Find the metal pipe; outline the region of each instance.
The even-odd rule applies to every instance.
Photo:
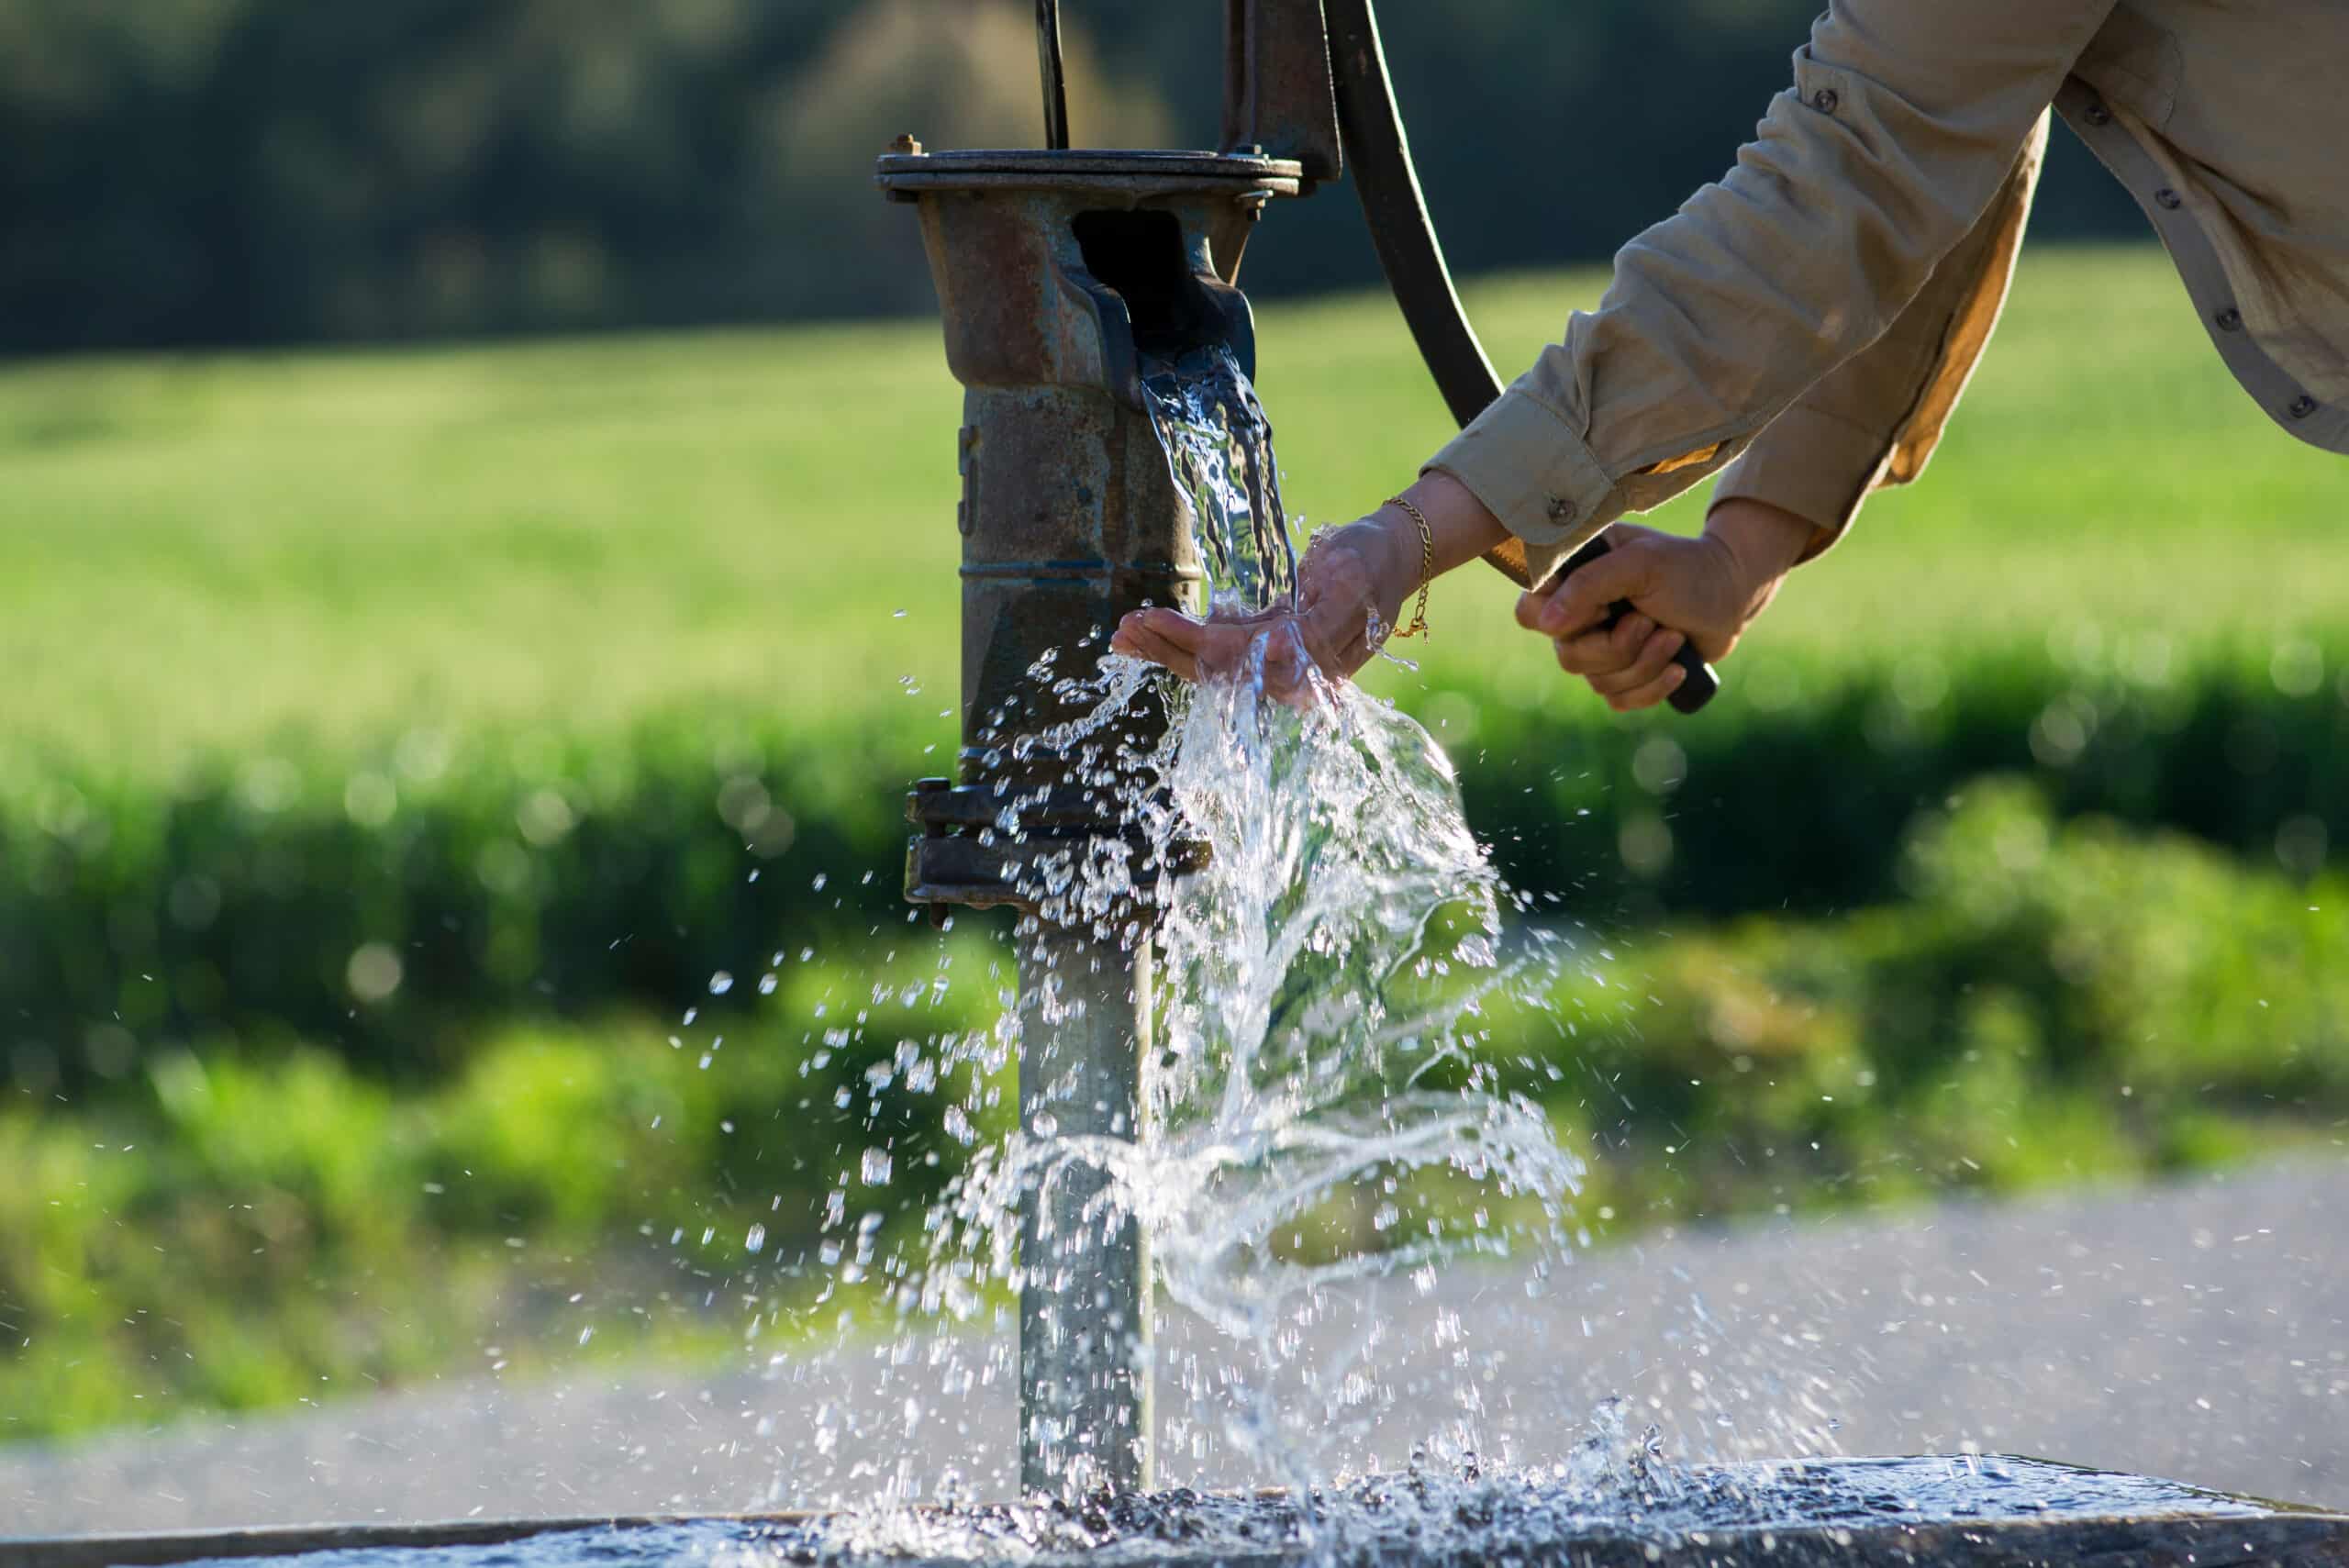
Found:
[[[1125,1492],[1151,1485],[1153,1391],[1147,1246],[1136,1218],[1101,1211],[1108,1177],[1094,1165],[1072,1163],[1053,1172],[1029,1196],[1021,1218],[1019,1340],[1021,1485],[1026,1492],[1076,1495],[1105,1485]],[[1019,981],[1022,1024],[1019,1080],[1022,1129],[1032,1137],[1136,1139],[1141,1122],[1140,1068],[1152,1029],[1152,968],[1147,943],[1125,953],[1045,921],[1020,937]]]
[[[885,193],[917,206],[941,306],[950,368],[967,389],[958,457],[963,481],[963,746],[959,781],[929,781],[912,797],[907,892],[916,901],[1019,909],[1022,1126],[1036,1139],[1137,1136],[1141,1062],[1153,1027],[1147,944],[1133,920],[1074,929],[1047,917],[1044,871],[1090,840],[1129,832],[1052,749],[1015,743],[1076,715],[1033,671],[1049,655],[1063,674],[1080,674],[1121,614],[1145,604],[1196,605],[1203,574],[1191,528],[1141,401],[1141,348],[1219,343],[1252,366],[1252,317],[1230,279],[1261,206],[1299,187],[1299,164],[1264,157],[1147,152],[980,151],[924,155],[909,146],[883,157],[875,173]],[[1028,1489],[1066,1496],[1101,1485],[1129,1490],[1149,1484],[1152,1389],[1147,1262],[1138,1225],[1100,1213],[1105,1175],[1073,1161],[1031,1194],[1020,1217],[1021,1476]],[[1019,834],[994,830],[1010,797],[1024,801]],[[1138,734],[1163,720],[1135,715]]]

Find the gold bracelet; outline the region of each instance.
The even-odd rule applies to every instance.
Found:
[[[1434,544],[1432,528],[1423,512],[1412,502],[1398,495],[1388,498],[1385,505],[1398,506],[1408,514],[1417,526],[1422,542],[1422,559],[1412,621],[1395,634],[1400,638],[1428,634],[1427,612],[1430,588],[1434,568]]]

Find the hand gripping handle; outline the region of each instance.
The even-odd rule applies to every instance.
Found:
[[[1695,714],[1703,708],[1720,690],[1719,675],[1698,651],[1692,641],[1685,640],[1673,660],[1687,673],[1682,684],[1668,695],[1669,705],[1683,715]],[[1549,581],[1553,586],[1576,570],[1609,552],[1613,547],[1607,532],[1601,530],[1564,561]],[[1618,600],[1609,606],[1599,629],[1610,630],[1635,607],[1627,600]]]

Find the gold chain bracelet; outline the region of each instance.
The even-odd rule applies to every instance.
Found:
[[[1432,528],[1425,515],[1414,503],[1398,495],[1388,498],[1385,505],[1398,506],[1408,514],[1417,526],[1421,540],[1422,553],[1416,603],[1411,622],[1395,634],[1401,638],[1427,635],[1429,629],[1426,613],[1429,602],[1429,593],[1434,568],[1434,543]]]

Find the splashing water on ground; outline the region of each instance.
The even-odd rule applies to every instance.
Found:
[[[1498,957],[1505,890],[1464,818],[1449,761],[1417,723],[1350,684],[1317,681],[1305,703],[1268,697],[1263,670],[1295,633],[1274,622],[1238,677],[1164,695],[1171,720],[1154,743],[1136,740],[1131,712],[1168,678],[1117,655],[1054,689],[1084,717],[1017,743],[1022,760],[1045,748],[1112,805],[1130,834],[1048,859],[1034,875],[1041,921],[1149,951],[1156,978],[1158,1035],[1142,1068],[1140,1136],[1061,1133],[1047,1124],[982,1155],[938,1228],[932,1299],[975,1303],[962,1287],[977,1271],[1009,1277],[1023,1199],[1057,1183],[1088,1183],[1087,1218],[1104,1232],[1137,1221],[1164,1296],[1229,1336],[1230,1360],[1183,1372],[1226,1410],[1228,1439],[1302,1498],[1338,1444],[1375,1427],[1397,1373],[1372,1296],[1349,1294],[1358,1332],[1331,1332],[1332,1285],[1385,1279],[1427,1289],[1438,1262],[1464,1251],[1495,1254],[1554,1240],[1582,1169],[1531,1104],[1502,1091],[1478,1051],[1483,1006],[1497,993],[1540,989],[1546,933],[1517,962]],[[1175,486],[1193,513],[1216,608],[1247,614],[1291,603],[1297,568],[1262,407],[1229,353],[1152,366],[1145,383]],[[1030,1027],[1074,1027],[1076,1009],[1045,996]],[[1018,840],[1023,801],[1011,792],[998,829]]]
[[[1314,680],[1308,701],[1268,695],[1267,663],[1298,654],[1276,615],[1237,674],[1194,687],[1089,641],[1039,659],[1017,710],[986,717],[997,741],[975,759],[1002,804],[979,842],[1013,850],[1031,913],[1014,932],[1020,978],[993,1029],[901,1043],[885,1073],[943,1096],[959,1169],[909,1247],[882,1212],[907,1151],[875,1164],[843,1148],[819,1253],[818,1308],[844,1330],[876,1298],[894,1318],[875,1399],[828,1403],[815,1419],[810,1469],[778,1479],[773,1503],[844,1507],[870,1530],[932,1529],[903,1505],[968,1496],[958,1470],[924,1471],[918,1450],[959,1442],[974,1396],[1015,1387],[1012,1296],[1060,1305],[1086,1296],[1085,1248],[1144,1247],[1155,1296],[1182,1323],[1153,1372],[1186,1407],[1159,1431],[1168,1472],[1280,1485],[1296,1540],[1339,1543],[1361,1532],[1406,1465],[1413,1507],[1479,1509],[1493,1486],[1569,1485],[1581,1510],[1637,1509],[1680,1485],[1644,1418],[1764,1438],[1775,1453],[1826,1452],[1825,1417],[1785,1368],[1726,1393],[1689,1366],[1674,1406],[1603,1404],[1578,1446],[1570,1423],[1525,1454],[1511,1436],[1510,1387],[1594,1328],[1552,1295],[1579,1232],[1569,1207],[1583,1165],[1511,1082],[1533,1063],[1491,1060],[1493,1015],[1518,1007],[1553,1016],[1564,972],[1591,965],[1505,885],[1465,821],[1448,758],[1407,715],[1351,684]],[[1250,615],[1292,603],[1299,568],[1262,408],[1235,362],[1219,353],[1145,367],[1171,479],[1193,518],[1214,606]],[[1111,1084],[1062,1051],[1074,1040],[1129,1062],[1136,998],[1155,1019],[1136,1080]],[[1467,1310],[1455,1260],[1505,1258],[1510,1306]],[[1097,1468],[1073,1424],[1062,1511],[1089,1507]],[[1008,1129],[1007,1067],[1017,1062],[1027,1129]],[[1120,830],[1067,832],[1068,788],[1086,797],[1080,817]],[[1571,1450],[1565,1470],[1509,1471],[1510,1457],[1546,1462]],[[1702,1360],[1705,1310],[1693,1303],[1689,1353]],[[1041,1212],[1061,1228],[1022,1235]]]
[[[1158,1494],[763,1519],[724,1519],[557,1530],[491,1545],[374,1544],[301,1558],[311,1568],[661,1568],[673,1563],[728,1568],[884,1562],[952,1563],[1361,1564],[1508,1562],[1810,1563],[1949,1561],[2062,1562],[2143,1557],[2175,1560],[2298,1561],[2318,1529],[2247,1500],[2159,1481],[2013,1458],[1854,1460],[1705,1466],[1593,1478],[1580,1455],[1564,1463],[1497,1476],[1431,1474],[1419,1467],[1333,1485],[1318,1499],[1335,1529],[1315,1537],[1282,1497],[1203,1495],[1178,1488]],[[1858,1543],[1863,1530],[1878,1539],[1874,1551]],[[2261,1555],[2246,1536],[2276,1549]]]

